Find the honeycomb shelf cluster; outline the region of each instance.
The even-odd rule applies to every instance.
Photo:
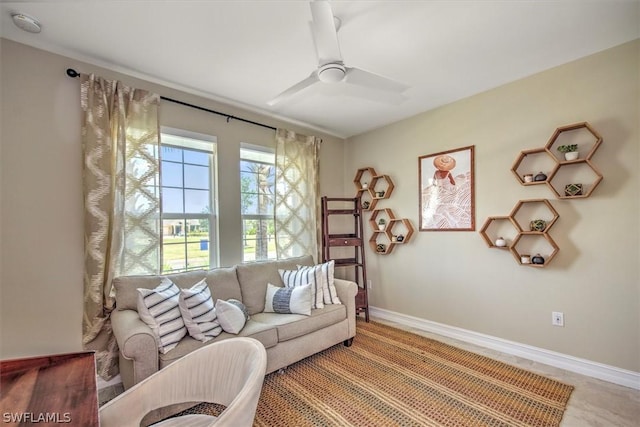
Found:
[[[602,142],[602,138],[586,121],[557,128],[544,147],[521,151],[511,170],[522,186],[539,185],[547,185],[558,199],[588,198],[604,177],[593,163],[592,158]],[[487,219],[480,231],[481,236],[490,248],[509,251],[520,265],[538,268],[543,268],[555,257],[560,249],[548,232],[560,216],[547,199],[519,200],[508,216],[492,216]],[[578,144],[578,151],[584,155],[573,160],[565,160],[558,151],[558,146]],[[532,263],[532,256],[544,262],[540,263]]]
[[[409,242],[414,233],[414,228],[409,219],[403,218],[396,218],[391,208],[376,209],[377,203],[384,199],[388,199],[394,190],[394,183],[388,175],[380,175],[371,167],[365,167],[357,170],[354,180],[357,192],[356,197],[360,202],[362,211],[371,211],[369,222],[372,232],[369,242],[372,252],[382,255],[391,254],[395,247]]]
[[[544,147],[537,148],[521,151],[511,170],[520,183],[525,186],[546,184],[558,199],[583,198],[589,197],[604,177],[591,160],[602,142],[602,137],[586,122],[582,122],[557,128]],[[557,146],[578,142],[579,153],[587,153],[574,160],[565,160],[557,150]],[[546,166],[550,170],[544,179],[526,182],[524,176],[528,174],[533,175],[539,170],[534,169],[538,165],[540,170]],[[568,192],[568,186],[578,184],[573,180],[578,177],[589,181],[579,183],[582,189],[578,194]]]
[[[480,231],[482,237],[490,248],[510,251],[518,263],[522,265],[539,268],[546,266],[555,256],[559,250],[559,248],[549,233],[550,230],[559,217],[558,213],[547,199],[519,200],[508,216],[492,216],[487,219]],[[540,252],[544,254],[544,264],[535,264],[531,262],[523,262],[523,256],[531,256],[535,254],[524,253],[523,246],[531,247],[536,244]],[[541,229],[535,228],[536,224],[531,222],[539,219],[545,222]],[[505,241],[505,246],[499,246],[495,243],[501,236]],[[530,242],[533,240],[541,240],[538,242]]]

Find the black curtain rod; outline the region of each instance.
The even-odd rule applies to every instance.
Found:
[[[254,125],[273,130],[275,131],[277,129],[275,127],[228,114],[196,105],[163,96],[161,96],[161,99],[170,102],[185,106],[207,112],[221,116],[226,117],[228,123],[231,119]],[[76,78],[81,75],[75,70],[69,67],[66,71],[67,76],[72,78]]]

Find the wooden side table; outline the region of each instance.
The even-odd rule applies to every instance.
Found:
[[[94,352],[73,353],[0,361],[0,421],[3,425],[14,426],[41,425],[56,425],[99,426],[98,413],[98,400]]]

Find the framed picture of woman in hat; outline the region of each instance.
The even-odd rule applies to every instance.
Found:
[[[419,231],[475,231],[474,178],[474,145],[457,149],[426,155],[419,157],[419,199],[420,203],[419,220]]]

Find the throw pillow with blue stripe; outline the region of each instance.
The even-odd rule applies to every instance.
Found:
[[[312,308],[315,309],[324,308],[322,284],[322,273],[320,269],[305,269],[303,270],[279,270],[279,273],[286,287],[293,287],[311,284],[312,302]]]
[[[301,314],[309,316],[311,312],[312,301],[311,286],[310,284],[292,287],[283,287],[275,286],[268,282],[267,288],[264,312],[271,312],[285,314]]]
[[[155,335],[160,353],[165,353],[173,349],[186,334],[187,332],[179,307],[179,299],[180,289],[172,282],[168,278],[163,278],[160,285],[153,289],[138,288],[137,310],[140,317],[151,329]]]
[[[179,307],[186,327],[190,336],[199,341],[205,342],[219,335],[223,331],[218,321],[211,292],[204,278],[189,289],[181,289],[179,297]]]

